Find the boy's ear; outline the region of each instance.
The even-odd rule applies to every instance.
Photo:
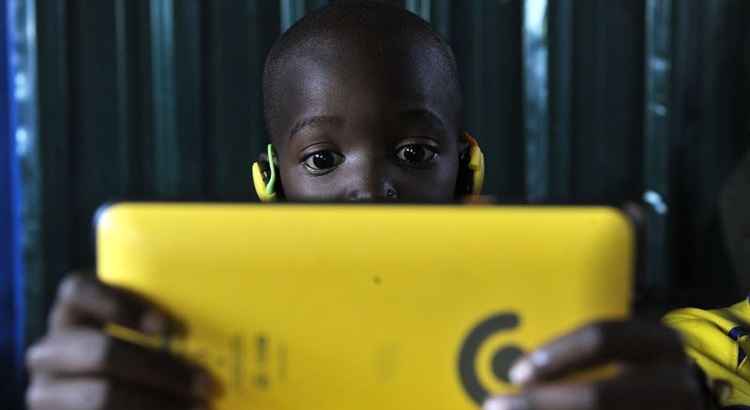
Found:
[[[470,154],[470,149],[471,147],[469,141],[464,136],[464,132],[461,132],[458,137],[458,146],[459,166],[456,184],[456,187],[454,195],[456,199],[463,200],[466,196],[471,194],[472,174],[469,168]]]
[[[467,131],[463,131],[457,136],[458,142],[458,146],[459,158],[462,158],[463,156],[467,156],[469,155],[470,145],[469,141],[465,138],[466,132]]]
[[[460,154],[467,153],[470,147],[470,145],[466,138],[464,138],[463,133],[458,137],[459,142],[458,146],[459,148],[459,152]]]

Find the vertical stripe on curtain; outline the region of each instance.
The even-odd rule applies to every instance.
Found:
[[[15,159],[15,132],[13,103],[17,87],[13,87],[14,75],[11,54],[13,34],[13,26],[10,19],[12,0],[0,0],[0,381],[0,400],[9,409],[21,408],[21,383],[22,373],[23,327],[21,303],[22,299],[20,269],[19,224],[18,165]]]

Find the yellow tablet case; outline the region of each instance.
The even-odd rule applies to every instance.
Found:
[[[104,281],[138,291],[186,319],[191,332],[186,339],[167,341],[162,345],[208,366],[222,382],[226,394],[215,404],[218,410],[437,409],[477,409],[489,393],[513,391],[507,383],[507,368],[522,353],[589,320],[627,316],[631,295],[631,273],[633,266],[633,235],[629,223],[618,211],[604,208],[409,206],[118,204],[101,211],[97,225],[98,273]]]

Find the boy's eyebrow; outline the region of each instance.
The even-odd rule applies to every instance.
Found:
[[[340,126],[344,122],[343,118],[336,116],[313,116],[304,118],[296,122],[290,131],[289,136],[290,139],[296,135],[299,131],[306,127],[311,126],[325,125],[326,124],[336,126]]]
[[[424,108],[417,108],[413,109],[408,109],[400,112],[398,116],[401,121],[411,123],[419,122],[423,123],[427,123],[432,127],[438,129],[446,129],[445,125],[441,118],[431,110]]]

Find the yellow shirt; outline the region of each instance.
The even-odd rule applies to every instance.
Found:
[[[747,356],[750,351],[750,303],[747,299],[728,308],[707,311],[694,308],[687,308],[674,311],[665,316],[664,322],[679,331],[683,336],[687,354],[699,365],[711,380],[721,380],[731,385],[731,394],[720,399],[722,406],[738,409],[750,409],[750,366]]]

